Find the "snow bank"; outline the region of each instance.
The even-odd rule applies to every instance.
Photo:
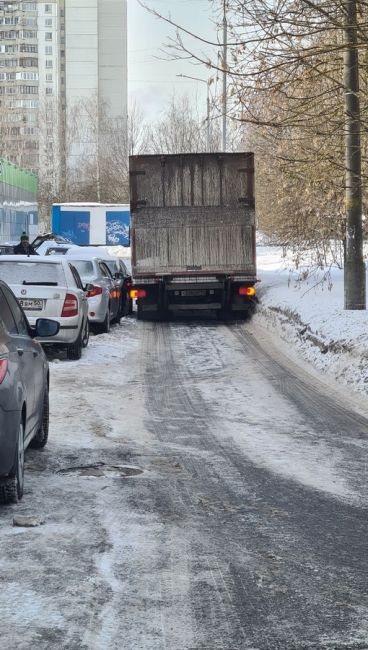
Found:
[[[307,269],[296,270],[291,258],[279,247],[258,245],[258,275],[261,281],[258,290],[260,304],[255,319],[261,319],[267,328],[274,330],[290,345],[295,346],[297,353],[325,373],[329,374],[354,389],[368,394],[368,311],[344,311],[344,295],[343,270],[332,267],[327,277],[323,271],[311,274]]]

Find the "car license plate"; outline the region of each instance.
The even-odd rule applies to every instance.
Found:
[[[206,295],[206,291],[204,290],[185,290],[181,291],[181,293],[182,296],[194,297],[199,296],[204,296]]]
[[[24,310],[33,311],[40,311],[43,309],[43,305],[44,303],[43,299],[19,299],[19,302],[21,306]]]

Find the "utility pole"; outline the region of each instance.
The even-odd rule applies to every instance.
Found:
[[[223,0],[223,53],[222,57],[223,77],[223,99],[222,103],[223,107],[223,119],[222,142],[222,148],[225,153],[227,146],[227,47],[228,49],[227,40],[227,19],[226,4],[226,0]]]
[[[210,152],[211,140],[211,134],[210,113],[211,108],[210,103],[210,92],[209,87],[210,79],[207,83],[207,133],[206,137],[207,147],[207,152]]]
[[[366,275],[363,257],[362,197],[361,164],[359,78],[359,62],[357,28],[357,0],[344,0],[343,4],[344,20],[344,85],[345,107],[345,190],[346,212],[346,237],[344,275],[344,305],[346,310],[366,310]]]

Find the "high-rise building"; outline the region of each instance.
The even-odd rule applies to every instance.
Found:
[[[67,169],[78,164],[81,155],[97,156],[99,149],[101,115],[124,121],[127,115],[127,0],[57,0],[26,2],[22,0],[0,0],[0,155],[21,166],[39,173],[41,186],[46,177],[50,193],[60,193],[61,181],[65,178]],[[74,128],[76,112],[84,125],[83,133]]]
[[[126,120],[127,114],[127,0],[65,0],[65,88],[63,88],[63,101],[66,108],[66,121],[70,126],[68,151],[67,155],[69,167],[76,166],[83,152],[90,156],[95,156],[99,149],[103,121],[108,117],[112,120]],[[79,105],[79,113],[84,113],[84,127],[73,140],[73,125],[76,109]]]
[[[32,170],[37,170],[39,162],[38,121],[39,89],[38,44],[37,19],[37,2],[20,3],[8,0],[0,2],[0,128],[1,135],[0,155],[4,155],[11,161]]]

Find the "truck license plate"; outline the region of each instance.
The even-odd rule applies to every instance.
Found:
[[[185,290],[181,291],[181,293],[182,296],[194,297],[199,296],[204,296],[206,295],[206,291],[204,290]]]
[[[19,299],[19,302],[21,306],[24,310],[33,311],[41,311],[43,308],[43,303],[44,303],[43,299]]]

